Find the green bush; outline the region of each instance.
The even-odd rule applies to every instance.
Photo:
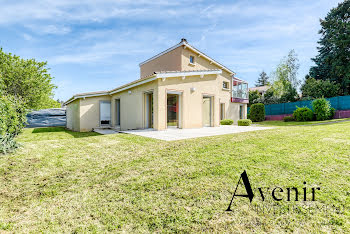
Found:
[[[258,104],[253,104],[250,109],[250,120],[252,120],[254,122],[260,122],[265,120],[265,108],[264,104],[260,103],[256,103]]]
[[[253,122],[249,119],[241,119],[237,121],[239,127],[240,126],[250,126],[252,123]]]
[[[14,136],[15,135],[7,134],[3,134],[5,135],[0,135],[0,153],[4,154],[12,152],[17,148],[18,148],[18,143],[15,141]]]
[[[330,112],[328,120],[329,119],[333,119],[336,112],[336,109],[334,108],[330,108]]]
[[[314,115],[311,109],[306,107],[297,107],[297,108],[293,113],[293,118],[297,121],[309,121],[313,120]]]
[[[294,120],[293,116],[285,116],[283,119],[284,122],[289,122],[294,121]]]
[[[329,119],[329,117],[331,113],[331,106],[329,101],[324,98],[320,98],[313,101],[312,104],[313,109],[316,119],[316,120],[320,121]]]
[[[223,119],[225,120],[221,120],[220,123],[222,125],[231,125],[235,122],[233,120],[229,119]]]
[[[26,110],[23,102],[19,99],[12,96],[6,95],[0,95],[0,149],[0,153],[7,153],[18,147],[14,139],[21,131],[25,125],[26,119]]]

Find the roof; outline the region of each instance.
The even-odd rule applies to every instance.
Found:
[[[261,86],[249,88],[249,91],[256,91],[263,92],[269,89],[271,87],[269,86],[265,85],[267,86]]]
[[[63,104],[66,105],[80,98],[90,97],[101,96],[110,95],[129,89],[145,83],[147,83],[160,78],[165,79],[171,77],[191,76],[217,74],[221,74],[223,70],[219,69],[214,69],[210,70],[203,70],[181,71],[165,71],[155,72],[155,74],[139,79],[118,87],[109,91],[104,91],[92,92],[77,94],[72,97]]]
[[[200,51],[188,43],[186,39],[182,39],[181,42],[172,47],[144,61],[139,64],[139,66],[141,66],[163,55],[181,46],[184,46],[184,48],[188,48],[193,51],[197,53],[199,55],[205,58],[218,66],[222,69],[228,72],[228,73],[235,74],[235,72],[213,59],[204,53]]]

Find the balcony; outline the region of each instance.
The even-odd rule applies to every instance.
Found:
[[[249,103],[249,98],[248,85],[249,84],[237,81],[236,81],[233,82],[232,91],[231,102],[244,103]]]

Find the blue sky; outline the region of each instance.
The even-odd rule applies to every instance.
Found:
[[[0,45],[6,52],[10,52],[25,58],[35,58],[42,61],[47,61],[56,85],[55,98],[66,100],[76,93],[111,89],[123,84],[139,78],[139,63],[179,42],[182,37],[186,38],[190,44],[236,72],[238,77],[248,81],[252,87],[259,74],[263,70],[270,74],[283,56],[287,55],[289,50],[296,49],[300,62],[299,78],[303,79],[312,64],[310,59],[316,55],[319,25],[319,19],[325,17],[328,11],[342,1],[330,0],[232,1],[206,1],[196,0],[188,1],[142,0],[138,1],[122,0],[36,0],[26,1],[0,0]]]

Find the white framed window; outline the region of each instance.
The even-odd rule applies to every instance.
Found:
[[[194,64],[195,60],[194,62],[194,56],[190,56],[190,63],[193,64]]]
[[[223,81],[223,87],[221,88],[225,89],[229,89],[229,82],[227,82]]]

